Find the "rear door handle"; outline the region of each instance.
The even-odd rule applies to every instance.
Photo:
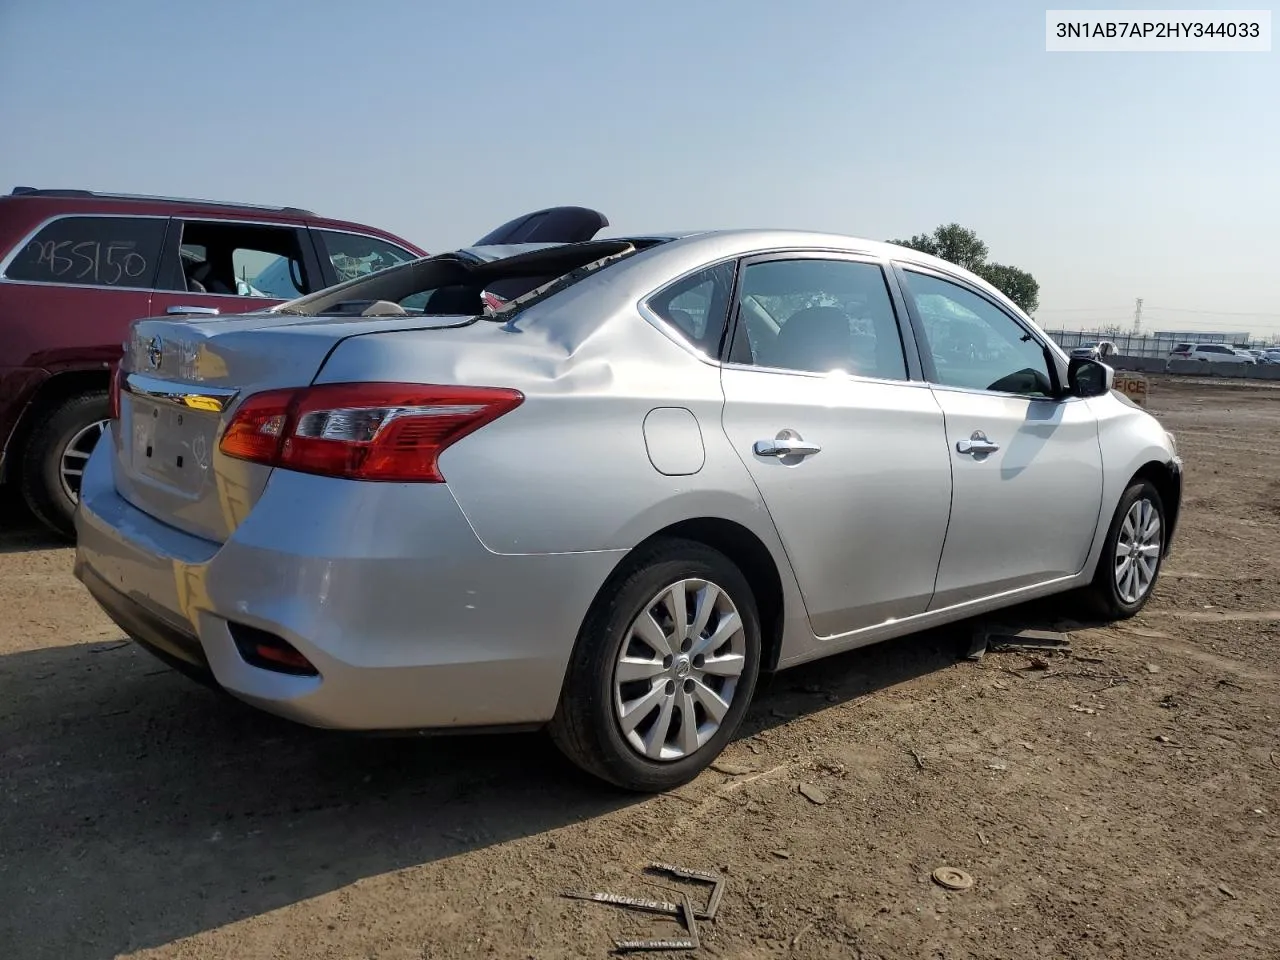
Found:
[[[797,434],[792,431],[782,431],[776,438],[756,441],[752,449],[757,456],[782,458],[793,457],[808,457],[821,452],[822,446],[812,443],[806,442]]]
[[[219,315],[219,309],[215,308],[199,306],[181,305],[167,307],[166,313],[170,315],[188,315],[211,316]]]
[[[982,431],[975,431],[968,440],[961,440],[956,443],[956,448],[959,453],[978,456],[990,454],[998,451],[1001,447],[997,443],[990,441]]]

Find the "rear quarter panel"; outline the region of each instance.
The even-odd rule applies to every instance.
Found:
[[[722,395],[717,368],[673,344],[669,338],[636,315],[618,315],[579,345],[557,342],[535,326],[522,333],[506,333],[500,324],[483,321],[469,328],[364,336],[342,342],[326,364],[316,382],[368,379],[509,387],[523,391],[526,400],[515,410],[450,447],[441,457],[441,471],[481,542],[496,554],[532,554],[627,549],[672,523],[703,516],[738,521],[775,549],[773,524],[721,427]],[[645,441],[644,420],[656,408],[687,409],[697,421],[703,455],[700,470],[684,476],[666,476],[655,467]]]

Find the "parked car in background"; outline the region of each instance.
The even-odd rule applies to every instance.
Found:
[[[1258,359],[1258,363],[1263,364],[1275,364],[1280,363],[1280,348],[1268,348],[1262,350]]]
[[[198,317],[259,309],[425,256],[425,251],[409,241],[371,226],[327,218],[296,208],[19,187],[0,199],[0,481],[17,481],[34,513],[55,531],[70,537],[83,468],[109,417],[108,385],[131,321],[147,316]],[[498,228],[498,238],[574,240],[582,238],[584,229],[598,230],[602,217],[593,211],[564,207],[528,214]]]
[[[244,317],[158,318],[135,323],[114,395],[115,417],[83,476],[75,573],[110,616],[140,644],[256,706],[318,727],[377,730],[549,727],[558,746],[587,771],[630,790],[663,790],[691,780],[735,737],[761,670],[786,667],[1050,594],[1079,591],[1073,602],[1113,619],[1134,616],[1150,598],[1179,516],[1183,472],[1173,439],[1150,414],[1115,393],[1109,366],[1068,356],[997,289],[957,266],[901,246],[797,231],[737,231],[536,246],[475,247],[412,262]]]
[[[34,513],[52,529],[69,537],[83,468],[108,419],[108,384],[132,320],[151,315],[192,316],[242,312],[316,291],[362,271],[369,272],[423,256],[426,252],[407,240],[366,225],[325,218],[297,208],[19,187],[0,199],[0,481],[16,481]]]
[[[1182,343],[1177,345],[1171,353],[1169,359],[1196,360],[1206,362],[1233,363],[1253,363],[1253,358],[1231,346],[1227,344],[1199,343]]]
[[[1105,341],[1086,342],[1070,350],[1070,356],[1074,358],[1092,359],[1096,360],[1111,357],[1117,353],[1116,346],[1112,341]]]

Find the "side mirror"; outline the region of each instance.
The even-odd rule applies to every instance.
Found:
[[[1092,397],[1105,395],[1113,389],[1115,376],[1113,368],[1096,360],[1081,358],[1071,358],[1068,369],[1068,387],[1071,395],[1079,397]]]

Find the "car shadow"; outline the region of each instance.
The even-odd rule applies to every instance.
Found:
[[[70,546],[67,542],[60,539],[52,533],[32,515],[17,490],[11,485],[0,486],[0,554],[52,549]]]
[[[271,717],[193,683],[122,640],[48,648],[0,656],[0,762],[4,769],[0,839],[0,939],[7,955],[64,960],[110,957],[159,946],[342,888],[357,881],[586,821],[649,800],[608,788],[573,769],[540,734],[424,738],[372,737],[313,730]],[[744,738],[812,713],[954,666],[967,648],[973,625],[962,624],[850,652],[766,678],[741,732]]]

